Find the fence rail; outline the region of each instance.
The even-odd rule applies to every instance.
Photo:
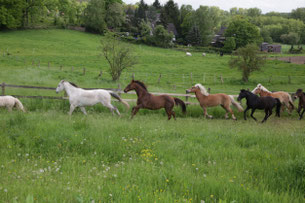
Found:
[[[35,89],[52,90],[56,90],[56,88],[52,87],[31,86],[25,85],[19,85],[7,84],[3,82],[3,83],[0,84],[1,90],[1,95],[4,96],[7,94],[5,93],[6,87],[17,88]],[[66,100],[69,98],[65,96],[64,97],[46,96],[34,96],[16,95],[10,95],[19,98],[26,98],[45,99],[51,99],[62,100]],[[180,97],[185,97],[186,101],[186,104],[198,104],[196,103],[188,102],[188,98],[195,98],[195,96],[193,95],[188,94],[168,93],[164,93],[154,92],[151,94],[157,95],[161,95],[166,94],[171,96]],[[120,94],[129,94],[134,95],[137,93],[133,92],[130,92],[126,93],[120,89],[112,88],[82,88],[87,90],[100,89],[110,90],[116,92],[117,92]],[[136,102],[136,99],[124,99],[125,101],[130,102]]]

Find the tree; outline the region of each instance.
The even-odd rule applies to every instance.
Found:
[[[131,48],[127,45],[123,43],[120,39],[118,35],[117,35],[113,33],[109,32],[105,34],[105,38],[101,40],[102,52],[103,55],[107,61],[109,65],[109,71],[112,77],[112,81],[117,81],[120,77],[122,72],[126,69],[131,67],[137,63],[135,58],[132,53]]]
[[[283,43],[291,45],[291,50],[293,50],[293,46],[299,43],[300,39],[300,36],[296,33],[290,32],[289,34],[285,34],[281,35],[281,39]]]
[[[161,12],[161,14],[160,19],[162,23],[165,28],[167,27],[168,23],[173,23],[175,26],[178,33],[179,34],[181,34],[180,24],[181,26],[180,17],[180,12],[177,2],[176,4],[173,0],[169,0],[164,6]]]
[[[292,10],[291,15],[292,18],[302,20],[305,24],[305,7],[301,8],[298,8],[294,10]]]
[[[265,57],[261,56],[258,48],[256,44],[249,44],[244,47],[242,47],[236,50],[236,53],[237,57],[233,57],[229,62],[229,66],[232,68],[237,68],[242,71],[242,80],[247,83],[251,72],[261,69],[259,68],[264,64],[265,60]]]
[[[23,9],[25,7],[25,3],[23,1],[15,0],[0,0],[0,29],[3,28],[13,29],[16,28],[21,27],[22,23]]]
[[[84,19],[85,26],[88,31],[92,31],[100,33],[103,33],[105,28],[106,28],[105,17],[106,13],[105,8],[105,1],[103,0],[91,0],[88,4],[87,8],[85,10],[85,21]]]
[[[255,43],[259,44],[262,40],[258,27],[252,24],[247,20],[242,18],[243,17],[238,17],[233,19],[231,23],[229,25],[225,33],[226,38],[227,37],[234,37],[235,39],[236,44],[236,48],[238,48],[246,46],[246,45],[251,43]]]
[[[125,16],[123,6],[122,4],[116,2],[109,5],[107,10],[106,11],[106,15],[105,20],[107,24],[108,28],[110,28],[119,29],[122,25],[125,20]]]
[[[224,43],[224,47],[223,45],[222,51],[226,53],[232,53],[232,51],[234,51],[236,47],[235,39],[233,37],[230,37],[226,38],[226,39]]]
[[[154,44],[157,46],[162,47],[169,47],[171,42],[173,38],[173,34],[168,32],[162,25],[158,25],[154,30],[153,36],[154,40]]]
[[[159,1],[160,0],[155,0],[153,4],[151,5],[154,7],[158,10],[161,9],[161,5]]]

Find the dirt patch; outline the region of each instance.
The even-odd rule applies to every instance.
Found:
[[[279,57],[275,56],[277,57],[268,58],[271,60],[278,60],[287,62],[297,64],[305,64],[305,56],[299,56],[283,57]]]

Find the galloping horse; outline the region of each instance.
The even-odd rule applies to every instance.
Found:
[[[24,112],[25,112],[24,108],[21,102],[16,98],[12,96],[0,96],[0,107],[5,107],[9,110],[7,111],[12,111],[12,108],[15,107],[18,109],[19,109]]]
[[[232,104],[237,107],[237,108],[241,113],[243,110],[242,106],[239,103],[234,100],[233,96],[224,94],[222,93],[216,94],[212,94],[210,95],[207,91],[205,87],[200,84],[196,84],[196,85],[185,91],[188,93],[192,93],[191,92],[195,93],[196,97],[204,111],[204,116],[207,117],[212,118],[212,116],[208,115],[207,111],[207,107],[211,107],[220,105],[220,106],[226,110],[225,118],[227,119],[228,117],[228,112],[230,112],[232,116],[232,119],[236,120],[236,118],[231,108],[230,109],[231,104]]]
[[[132,118],[141,108],[153,110],[164,108],[168,116],[168,120],[170,120],[172,115],[176,120],[175,112],[171,109],[173,109],[175,105],[180,105],[184,114],[186,111],[186,107],[185,103],[181,100],[177,98],[172,97],[168,95],[164,95],[156,96],[149,93],[145,84],[144,83],[137,80],[132,80],[130,84],[128,84],[124,90],[125,93],[129,92],[127,91],[135,90],[138,97],[136,106],[132,108]]]
[[[298,89],[296,92],[296,97],[299,97],[299,103],[297,111],[300,117],[298,118],[301,120],[305,111],[305,94],[302,89]],[[302,113],[301,114],[302,107],[303,109]]]
[[[100,103],[110,109],[113,115],[114,113],[114,109],[119,116],[121,114],[120,113],[117,108],[112,105],[111,102],[111,96],[115,98],[125,105],[128,109],[129,108],[129,104],[121,99],[117,94],[111,91],[101,89],[91,90],[85,90],[79,87],[73,83],[67,81],[61,80],[58,85],[56,89],[56,93],[58,93],[63,90],[65,90],[68,96],[69,96],[70,108],[69,114],[70,116],[76,107],[80,107],[81,111],[86,115],[87,115],[87,113],[85,109],[85,106],[92,106],[98,103]]]
[[[258,84],[256,88],[251,92],[254,94],[259,94],[261,97],[270,96],[274,98],[278,98],[283,105],[284,103],[283,107],[281,108],[284,108],[284,104],[285,105],[289,111],[289,113],[290,115],[293,109],[294,109],[294,105],[291,97],[289,93],[282,91],[275,92],[271,92],[265,88],[265,87],[260,84]]]
[[[250,109],[252,109],[251,116],[255,121],[257,120],[253,115],[256,109],[264,109],[265,111],[265,116],[263,120],[262,119],[262,123],[264,122],[271,116],[273,107],[276,106],[276,116],[280,117],[280,113],[281,103],[279,99],[268,96],[264,97],[259,97],[251,92],[243,89],[240,92],[240,93],[237,100],[240,101],[242,100],[240,99],[246,98],[247,102],[247,107],[244,112],[244,120],[248,120],[246,118],[246,112]]]

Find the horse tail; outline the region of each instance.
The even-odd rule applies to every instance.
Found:
[[[185,114],[186,112],[186,105],[185,104],[181,99],[177,98],[174,97],[174,100],[176,105],[180,105],[183,113]]]
[[[125,105],[127,108],[128,110],[130,108],[129,104],[125,101],[121,99],[121,98],[117,93],[110,91],[109,90],[110,95]]]
[[[289,97],[289,103],[291,106],[291,110],[293,110],[295,108],[290,94],[288,95]]]
[[[232,104],[237,108],[239,112],[243,112],[244,109],[243,108],[241,105],[242,104],[240,104],[233,99],[235,98],[231,95],[228,95],[230,99]]]
[[[24,108],[21,102],[19,102],[21,101],[16,98],[15,99],[15,102],[16,108],[22,110],[24,112],[25,112]]]
[[[277,102],[276,105],[276,114],[279,118],[280,117],[281,105],[282,105],[281,101],[277,98],[275,98],[276,102]]]

